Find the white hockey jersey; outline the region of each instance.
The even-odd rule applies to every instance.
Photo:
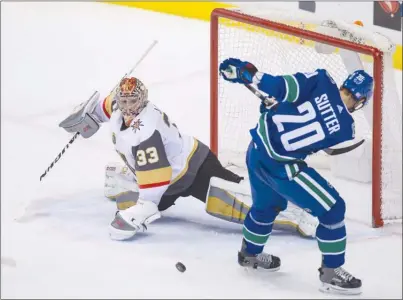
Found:
[[[152,201],[158,205],[163,195],[176,195],[186,190],[193,182],[199,168],[207,156],[209,148],[195,138],[180,133],[176,125],[170,121],[167,115],[150,102],[146,106],[137,117],[133,119],[129,126],[125,125],[121,111],[113,107],[112,94],[98,103],[95,112],[101,120],[105,122],[109,121],[112,135],[112,141],[118,154],[135,176],[139,190],[139,198],[148,201]]]

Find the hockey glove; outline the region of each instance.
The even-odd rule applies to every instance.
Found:
[[[87,101],[82,103],[76,107],[70,115],[58,125],[63,128],[68,132],[72,133],[79,132],[84,138],[88,138],[97,132],[100,126],[101,120],[94,114],[95,106],[97,105],[100,94],[96,91]]]
[[[231,82],[243,84],[251,84],[254,76],[258,70],[253,64],[234,58],[230,58],[223,61],[220,65],[219,70],[224,79]]]
[[[160,213],[156,204],[150,201],[145,201],[141,199],[138,199],[136,205],[132,206],[129,208],[117,212],[114,219],[109,227],[109,234],[111,239],[116,240],[124,240],[132,238],[137,232],[145,232],[147,229],[147,225],[161,217],[161,213]]]

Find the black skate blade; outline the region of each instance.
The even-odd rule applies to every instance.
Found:
[[[249,271],[260,272],[266,273],[264,272],[273,272],[278,271],[281,267],[281,265],[277,267],[273,268],[265,268],[257,266],[247,263],[243,262],[239,262],[240,267]]]
[[[322,283],[319,289],[321,292],[326,293],[332,294],[347,295],[358,295],[362,293],[361,287],[355,288],[348,288],[348,289],[340,287],[326,283]]]

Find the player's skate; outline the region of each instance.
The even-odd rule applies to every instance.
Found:
[[[238,262],[241,266],[246,267],[250,267],[255,269],[260,268],[270,271],[276,271],[280,269],[281,262],[280,258],[273,255],[262,252],[262,253],[256,255],[247,253],[245,249],[246,247],[245,243],[243,240],[241,251],[238,252]]]
[[[335,268],[328,268],[323,266],[318,269],[320,273],[319,277],[322,283],[320,290],[323,292],[344,294],[348,294],[352,295],[361,293],[361,284],[362,286],[361,280],[356,278],[349,273],[341,267]]]

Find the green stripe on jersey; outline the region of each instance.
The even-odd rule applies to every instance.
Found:
[[[292,75],[285,75],[287,76],[283,76],[286,86],[286,95],[283,101],[294,102],[298,99],[299,95],[299,85],[297,79]]]
[[[269,156],[274,159],[278,161],[286,162],[291,161],[296,161],[297,159],[295,158],[281,155],[276,152],[271,145],[268,133],[267,124],[266,117],[267,119],[267,113],[262,113],[259,119],[257,131],[258,135],[262,141]]]

